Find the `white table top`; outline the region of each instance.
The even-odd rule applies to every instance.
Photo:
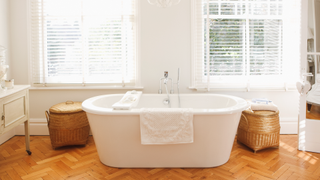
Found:
[[[0,87],[0,98],[2,98],[15,93],[25,89],[27,89],[31,86],[29,85],[15,85],[13,89],[2,90]]]

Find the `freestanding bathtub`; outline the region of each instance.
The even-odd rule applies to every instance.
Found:
[[[114,167],[127,168],[143,168],[166,167],[212,167],[219,166],[227,162],[230,156],[235,136],[242,111],[248,107],[247,102],[243,99],[232,96],[209,94],[180,94],[181,108],[193,108],[194,142],[189,144],[151,145],[142,145],[140,137],[140,121],[139,108],[169,108],[163,102],[167,95],[162,94],[142,94],[138,106],[130,110],[114,110],[110,107],[122,98],[123,94],[95,96],[82,102],[82,108],[86,112],[100,159],[103,164]],[[172,107],[178,107],[178,95],[170,95]]]

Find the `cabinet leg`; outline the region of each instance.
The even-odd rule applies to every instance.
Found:
[[[31,156],[30,145],[30,139],[29,124],[29,120],[28,120],[24,122],[25,132],[25,136],[26,150],[29,156],[30,154]]]

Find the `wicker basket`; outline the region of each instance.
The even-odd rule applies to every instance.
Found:
[[[71,145],[86,145],[88,138],[90,129],[86,114],[82,109],[81,102],[77,102],[67,101],[68,102],[56,104],[49,109],[50,113],[47,111],[45,112],[48,123],[48,127],[50,135],[51,142],[53,149],[64,146]]]
[[[250,109],[246,109],[248,110],[243,111],[238,128],[237,136],[237,140],[250,148],[254,150],[254,153],[259,150],[271,147],[279,147],[280,126],[279,121],[279,111],[276,112],[272,111],[253,111]]]

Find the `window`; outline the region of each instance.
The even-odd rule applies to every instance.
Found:
[[[299,78],[300,25],[300,0],[193,0],[192,4],[193,8],[192,25],[192,64],[193,70],[192,83],[192,87],[198,89],[230,89],[230,88],[247,90],[254,89],[286,89],[295,88],[295,83]]]
[[[29,0],[30,14],[30,41],[30,52],[32,76],[32,84],[41,86],[94,85],[127,86],[135,86],[136,81],[137,51],[137,33],[136,0],[33,0]]]

